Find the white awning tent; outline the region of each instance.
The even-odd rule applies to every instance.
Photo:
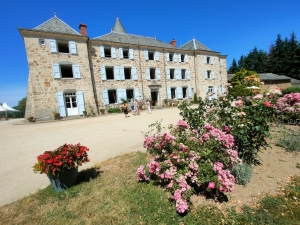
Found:
[[[7,112],[15,112],[13,113],[18,112],[22,112],[19,110],[14,109],[9,106],[4,102],[2,106],[0,104],[0,111],[5,111],[6,113],[6,118],[7,116]]]

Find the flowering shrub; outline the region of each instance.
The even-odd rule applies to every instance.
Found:
[[[217,192],[230,192],[234,190],[234,178],[228,169],[232,167],[237,163],[242,163],[235,148],[233,136],[228,133],[208,124],[204,125],[202,129],[191,129],[185,121],[181,120],[174,126],[172,125],[169,126],[170,133],[162,132],[161,124],[157,123],[150,126],[156,126],[158,132],[154,133],[150,132],[146,133],[146,137],[144,141],[144,146],[150,154],[154,156],[154,160],[147,165],[147,169],[142,165],[137,170],[137,181],[143,181],[154,180],[158,182],[173,194],[173,199],[178,213],[184,213],[188,211],[189,207],[189,199],[194,190],[201,188],[207,191],[213,189]]]
[[[277,108],[277,112],[280,114],[284,114],[282,115],[285,116],[285,120],[293,119],[292,120],[300,119],[300,93],[291,93],[285,95],[281,98],[277,100],[277,105],[276,103]]]
[[[82,165],[82,164],[90,161],[88,157],[87,151],[89,151],[89,148],[82,146],[79,143],[75,145],[71,144],[65,144],[59,147],[55,150],[47,151],[37,157],[38,162],[33,166],[34,172],[42,174],[43,173],[48,174],[52,173],[54,175],[58,175],[66,169],[75,168]]]

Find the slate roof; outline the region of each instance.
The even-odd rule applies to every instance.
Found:
[[[98,40],[110,42],[114,42],[128,44],[133,44],[137,45],[150,46],[168,48],[177,48],[173,46],[164,42],[160,41],[155,38],[142,36],[132,34],[128,34],[125,30],[123,26],[118,17],[117,17],[113,28],[111,32],[107,34],[91,39],[94,40]]]
[[[113,28],[112,31],[114,32],[123,33],[127,33],[123,26],[118,17],[117,17]]]
[[[48,20],[42,24],[32,29],[38,31],[43,31],[56,33],[69,34],[76,35],[80,35],[80,33],[79,33],[71,27],[61,20],[55,16],[54,17]]]
[[[180,49],[191,50],[205,50],[212,51],[209,48],[204,45],[194,38],[188,42],[184,44],[179,47]]]
[[[279,75],[271,73],[261,73],[257,74],[259,75],[262,81],[280,80],[284,81],[291,80],[291,78],[283,75]],[[227,74],[228,80],[230,81],[234,75],[235,74]]]

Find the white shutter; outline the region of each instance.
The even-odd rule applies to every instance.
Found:
[[[60,68],[59,64],[54,64],[52,65],[53,73],[53,77],[56,78],[61,78],[60,69]]]
[[[62,92],[58,92],[56,93],[58,101],[59,112],[61,117],[66,117],[66,111],[64,101],[64,96]]]
[[[186,79],[189,80],[190,80],[190,70],[188,68],[186,71]]]
[[[51,39],[50,41],[49,39],[50,47],[50,51],[53,53],[57,53],[57,47],[56,40]]]
[[[121,48],[119,48],[119,53],[120,59],[123,59],[123,49]]]
[[[134,59],[134,54],[133,49],[129,49],[129,59],[133,59],[132,60]]]
[[[160,72],[160,68],[156,68],[156,79],[159,80],[161,79]]]
[[[190,87],[188,87],[188,98],[192,98],[192,88]]]
[[[206,96],[209,91],[209,88],[210,87],[206,86]]]
[[[76,93],[77,99],[77,103],[79,115],[83,115],[83,111],[85,111],[84,102],[83,92],[81,91],[77,91]]]
[[[215,79],[215,75],[214,71],[210,72],[212,73],[212,79]]]
[[[173,55],[173,62],[177,62],[177,54],[175,52]]]
[[[146,71],[147,80],[150,80],[150,68],[148,67],[147,66]]]
[[[137,79],[136,67],[132,67],[131,70],[132,79],[134,80],[138,80]]]
[[[178,57],[178,62],[181,62],[181,54],[179,52]]]
[[[115,80],[120,80],[120,68],[118,66],[114,66],[114,76]]]
[[[170,79],[170,69],[168,67],[166,70],[167,75],[167,79]]]
[[[166,61],[169,61],[169,53],[167,51],[166,56]]]
[[[69,52],[72,54],[77,54],[76,43],[73,41],[69,41]]]
[[[168,86],[167,91],[168,100],[169,99],[171,99],[171,90]]]
[[[112,58],[116,58],[116,52],[115,47],[111,47],[111,52]]]
[[[177,87],[177,97],[178,99],[182,99],[183,97],[183,92],[182,87]]]
[[[188,62],[188,54],[185,54],[184,61],[187,62]]]
[[[105,57],[104,50],[104,46],[100,46],[100,55],[102,58]]]
[[[207,62],[207,56],[204,56],[204,64],[208,63]]]
[[[178,81],[180,79],[180,75],[178,67],[176,70],[175,68],[175,76]]]
[[[223,95],[225,91],[224,90],[224,85],[221,85],[221,91],[222,95]]]
[[[124,70],[124,66],[120,66],[119,68],[120,72],[120,80],[125,80]]]
[[[216,86],[214,86],[214,91],[215,95],[214,93],[214,98],[217,98],[218,91],[218,87]]]
[[[155,51],[155,60],[158,61],[159,61],[159,52],[157,51]]]
[[[139,91],[136,87],[134,90],[134,98],[138,100],[140,99],[139,96]]]
[[[72,65],[73,73],[74,78],[81,78],[80,69],[79,65]]]
[[[144,50],[144,54],[145,60],[149,60],[148,54],[148,50]]]
[[[109,90],[103,90],[103,94],[104,102],[105,105],[109,104],[108,91]]]
[[[212,59],[210,61],[212,66],[214,63],[214,58],[213,57],[209,58]]]
[[[106,73],[106,71],[105,66],[101,66],[101,76],[102,80],[107,80]]]
[[[205,80],[206,79],[208,79],[208,73],[207,69],[204,73]]]
[[[222,63],[222,59],[220,59],[220,66],[222,66],[223,62]]]

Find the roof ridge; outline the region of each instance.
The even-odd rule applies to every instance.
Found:
[[[195,40],[195,38],[193,38],[194,51],[195,50],[197,50]]]

